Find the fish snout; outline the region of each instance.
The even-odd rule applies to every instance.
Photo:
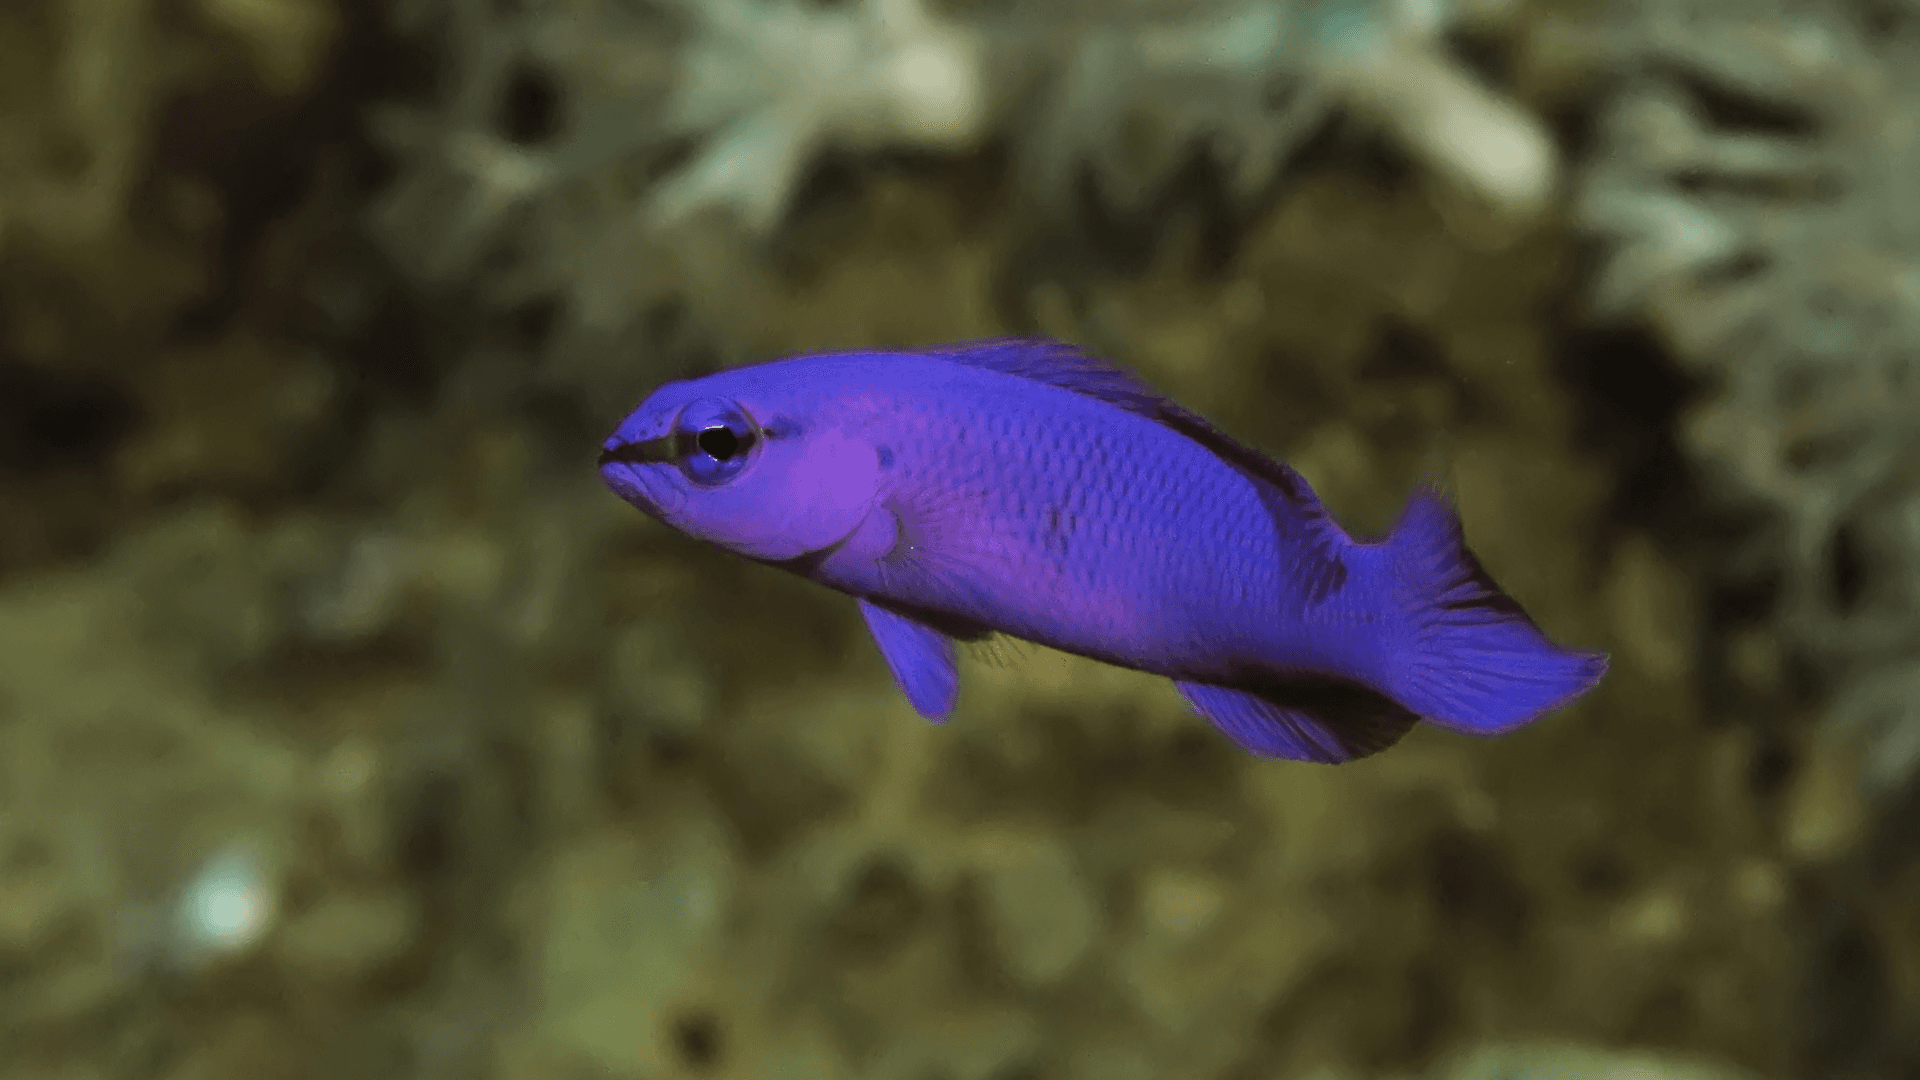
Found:
[[[598,470],[604,482],[622,499],[648,515],[664,519],[679,510],[684,504],[686,496],[656,469],[649,466],[659,463],[656,458],[633,452],[635,448],[645,448],[648,444],[624,444],[603,450],[598,459]]]
[[[649,463],[667,463],[676,460],[677,450],[672,434],[636,442],[623,442],[604,447],[598,458],[597,464],[604,471],[608,465],[618,463],[644,464]]]

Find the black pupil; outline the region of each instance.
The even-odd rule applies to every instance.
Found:
[[[720,426],[703,429],[696,438],[696,443],[700,450],[717,461],[726,461],[740,450],[740,439],[728,428]]]

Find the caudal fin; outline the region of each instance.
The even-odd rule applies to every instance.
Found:
[[[1420,487],[1385,542],[1388,566],[1404,609],[1406,636],[1390,663],[1391,696],[1432,724],[1469,735],[1490,736],[1510,732],[1572,702],[1596,685],[1608,669],[1606,654],[1564,648],[1549,640],[1520,606],[1497,586],[1465,545],[1458,516],[1444,496],[1431,485]]]

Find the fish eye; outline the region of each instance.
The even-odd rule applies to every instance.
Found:
[[[674,436],[677,464],[688,479],[703,486],[717,486],[732,480],[753,458],[753,452],[760,441],[760,429],[735,403],[716,399],[704,399],[692,403],[683,409],[677,421]]]
[[[722,426],[714,426],[702,430],[696,437],[696,445],[700,451],[718,461],[725,461],[736,454],[741,448],[741,439],[729,428]]]

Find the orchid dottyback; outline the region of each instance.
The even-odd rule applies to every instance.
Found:
[[[1476,737],[1509,733],[1579,698],[1605,675],[1606,655],[1556,646],[1491,579],[1465,545],[1457,513],[1432,485],[1418,489],[1392,531],[1371,543],[1350,538],[1294,469],[1240,443],[1110,363],[1050,339],[1004,338],[918,350],[837,353],[777,360],[660,386],[604,442],[599,471],[618,496],[674,529],[855,597],[876,644],[914,709],[931,720],[949,717],[959,697],[955,643],[1002,634],[1171,679],[1190,706],[1246,750],[1262,756],[1328,763],[1346,762],[1389,747],[1420,721]]]

